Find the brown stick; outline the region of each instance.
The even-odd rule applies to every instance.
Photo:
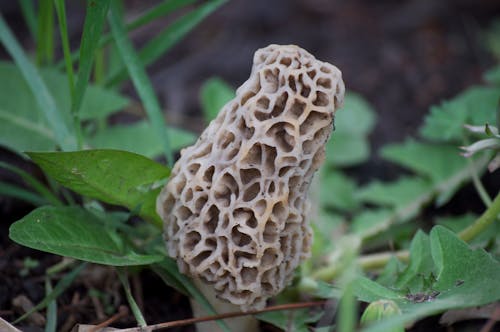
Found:
[[[119,319],[128,315],[128,309],[127,307],[123,305],[119,307],[119,312],[114,315],[105,321],[93,327],[90,331],[91,332],[96,332],[100,329],[108,326],[112,323]]]
[[[322,301],[297,303],[272,306],[261,310],[256,310],[245,312],[232,312],[228,313],[209,316],[179,320],[162,323],[151,325],[144,327],[140,327],[124,329],[118,330],[121,332],[138,332],[153,331],[158,329],[178,327],[197,323],[202,322],[224,319],[242,316],[247,315],[252,315],[267,312],[283,310],[293,310],[324,305],[328,302],[326,300]]]

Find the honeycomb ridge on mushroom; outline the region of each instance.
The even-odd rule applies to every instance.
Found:
[[[326,142],[333,128],[334,111],[343,104],[344,86],[340,71],[333,65],[317,60],[305,50],[293,45],[271,45],[255,52],[250,78],[237,90],[235,98],[226,104],[193,146],[183,149],[169,180],[157,199],[157,211],[164,221],[164,234],[169,255],[177,260],[180,271],[211,284],[218,297],[240,306],[242,310],[258,309],[264,307],[266,299],[280,292],[291,280],[295,269],[309,254],[312,234],[307,216],[308,205],[307,194],[312,177],[324,159]]]

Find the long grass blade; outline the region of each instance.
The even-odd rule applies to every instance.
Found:
[[[54,57],[54,8],[52,0],[39,0],[38,20],[37,21],[38,25],[36,43],[36,54],[37,64],[52,64]]]
[[[30,32],[34,41],[37,37],[37,21],[35,8],[34,1],[32,0],[20,0],[19,3],[21,10],[22,14]]]
[[[14,198],[19,199],[32,204],[36,206],[40,206],[44,205],[48,203],[44,198],[39,195],[18,186],[2,182],[0,182],[0,196],[10,197]]]
[[[27,172],[21,169],[6,163],[0,161],[0,168],[2,168],[12,172],[18,175],[30,186],[41,196],[49,203],[55,206],[61,206],[62,204],[60,200],[43,184],[30,174]]]
[[[176,10],[184,7],[194,3],[198,0],[164,0],[163,2],[157,5],[149,10],[145,13],[134,20],[130,23],[126,24],[126,30],[129,31],[133,30],[145,25],[158,18],[169,14]],[[113,40],[113,36],[109,33],[104,35],[103,35],[99,42],[99,47],[103,47],[109,44]],[[71,54],[71,58],[72,62],[78,61],[80,52],[76,51]],[[65,65],[61,62],[56,66],[60,69]]]
[[[95,0],[87,0],[87,9],[82,36],[81,40],[80,49],[79,65],[74,97],[72,100],[71,108],[71,112],[73,116],[75,128],[77,131],[78,146],[81,147],[83,138],[81,132],[79,115],[78,114],[85,91],[88,85],[95,53],[95,52],[99,46],[99,40],[101,36],[106,16],[109,6],[109,0],[93,1]]]
[[[116,271],[124,289],[127,300],[129,302],[130,308],[136,320],[140,327],[144,327],[148,325],[147,324],[138,305],[137,304],[132,294],[129,282],[126,274],[124,269],[116,267]]]
[[[46,319],[45,332],[56,332],[57,324],[57,302],[54,298],[54,300],[50,301],[47,307]],[[46,295],[49,295],[53,290],[51,282],[49,278],[50,277],[46,277],[45,283]]]
[[[48,294],[47,294],[43,300],[27,312],[13,322],[14,325],[26,318],[34,312],[42,309],[46,307],[53,300],[54,300],[61,294],[70,286],[73,281],[86,266],[88,264],[85,262],[79,265],[70,272],[65,275],[56,285],[52,291]]]
[[[0,40],[6,49],[15,61],[34,96],[41,112],[54,132],[57,142],[62,149],[67,151],[76,149],[76,140],[71,134],[62,116],[57,107],[53,97],[46,86],[37,69],[30,61],[19,44],[0,13]]]
[[[194,10],[184,15],[175,21],[169,26],[149,41],[138,53],[141,62],[145,67],[155,61],[169,50],[183,38],[192,30],[204,19],[228,0],[212,0],[200,6]],[[127,78],[125,69],[122,68],[116,73],[111,76],[107,83],[107,84],[112,86],[119,83]]]
[[[112,2],[109,18],[109,22],[113,36],[115,40],[118,51],[122,59],[125,64],[133,83],[145,108],[146,112],[154,130],[163,144],[165,155],[169,165],[172,166],[173,162],[173,157],[163,116],[159,103],[156,97],[151,83],[146,74],[145,70],[132,45],[127,36],[125,28],[118,15],[118,10],[115,2]]]
[[[65,64],[66,74],[67,72],[69,91],[70,89],[71,100],[73,100],[75,95],[74,77],[74,73],[71,58],[71,53],[69,43],[67,21],[66,17],[65,0],[55,0],[55,7],[58,18],[62,45]]]

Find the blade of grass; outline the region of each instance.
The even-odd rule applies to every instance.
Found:
[[[39,3],[38,18],[37,22],[38,24],[36,44],[36,57],[38,65],[45,64],[52,64],[54,57],[54,17],[53,13],[54,11],[53,4],[52,0],[40,0]]]
[[[126,25],[126,30],[130,31],[145,25],[158,18],[169,14],[176,10],[194,3],[198,0],[164,0],[163,2],[152,8],[142,15],[130,23]],[[99,41],[99,47],[103,47],[109,44],[113,39],[111,33],[106,33]],[[71,54],[71,61],[74,62],[79,59],[79,53],[80,52],[76,51]],[[59,70],[63,67],[63,63],[61,61],[57,66]]]
[[[169,166],[171,167],[173,163],[173,155],[170,146],[168,135],[159,103],[156,97],[151,83],[146,74],[145,70],[136,53],[130,41],[127,37],[125,29],[118,15],[118,10],[116,6],[116,2],[113,1],[110,9],[109,22],[113,36],[115,40],[118,51],[122,59],[125,64],[133,83],[143,104],[153,128],[163,144],[165,155]]]
[[[37,21],[35,8],[33,0],[20,0],[19,3],[24,19],[32,36],[33,40],[37,40]]]
[[[74,124],[77,134],[78,146],[81,148],[83,144],[83,137],[81,131],[79,116],[78,114],[85,91],[88,85],[95,53],[98,47],[99,39],[100,39],[109,5],[109,0],[93,1],[95,0],[88,0],[87,3],[85,21],[81,40],[80,49],[79,65],[74,97],[71,104],[71,112],[73,116]]]
[[[57,303],[55,299],[51,301],[50,301],[47,307],[46,319],[45,332],[56,332],[57,322]],[[46,296],[50,294],[53,290],[49,277],[46,277],[45,282]]]
[[[147,66],[156,60],[170,49],[185,36],[204,19],[210,14],[227,1],[228,0],[212,0],[200,6],[194,10],[184,15],[175,21],[169,26],[149,41],[138,53],[141,63],[145,66]],[[127,78],[125,68],[121,68],[109,78],[107,85],[114,86]]]
[[[85,262],[83,262],[66,275],[59,281],[51,292],[39,303],[27,312],[13,322],[14,325],[18,323],[26,318],[34,312],[40,310],[44,308],[53,300],[54,300],[61,294],[70,286],[73,281],[86,266],[88,264]]]
[[[30,186],[47,202],[55,206],[61,206],[62,204],[58,197],[51,192],[46,186],[31,175],[27,172],[21,169],[6,163],[0,161],[0,167],[12,172],[18,175]]]
[[[36,206],[44,205],[48,203],[44,198],[32,192],[20,187],[6,183],[0,181],[0,196],[13,197],[30,203]]]
[[[136,19],[129,24],[127,24],[127,31],[133,30],[146,24],[158,18],[166,15],[171,13],[176,10],[194,3],[198,0],[167,0],[152,8]]]
[[[62,45],[66,71],[68,78],[68,85],[70,90],[71,100],[73,100],[75,95],[74,77],[73,66],[71,60],[71,55],[69,43],[67,23],[66,17],[65,0],[54,0],[56,11],[58,18]]]
[[[148,325],[147,324],[131,292],[130,284],[129,284],[127,276],[124,269],[122,268],[118,268],[117,266],[116,270],[119,278],[121,282],[124,289],[127,300],[129,302],[130,308],[136,319],[136,320],[140,327],[144,327]]]
[[[73,150],[76,146],[76,142],[74,138],[71,134],[62,116],[57,107],[53,97],[48,90],[37,69],[30,61],[17,41],[0,12],[0,40],[6,49],[15,61],[34,96],[41,112],[54,132],[57,141],[61,148],[66,151]]]

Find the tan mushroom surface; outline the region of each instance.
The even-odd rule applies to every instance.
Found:
[[[240,306],[242,310],[259,309],[265,305],[266,299],[279,293],[291,280],[295,269],[309,254],[312,235],[307,214],[309,205],[307,195],[312,177],[325,158],[325,145],[333,128],[334,111],[343,104],[344,86],[340,71],[333,65],[316,59],[306,51],[294,45],[271,45],[255,52],[251,76],[237,91],[234,99],[227,103],[205,130],[195,144],[181,151],[181,157],[174,166],[170,179],[157,199],[157,211],[164,221],[164,234],[169,255],[177,260],[180,271],[211,284],[218,297]]]

